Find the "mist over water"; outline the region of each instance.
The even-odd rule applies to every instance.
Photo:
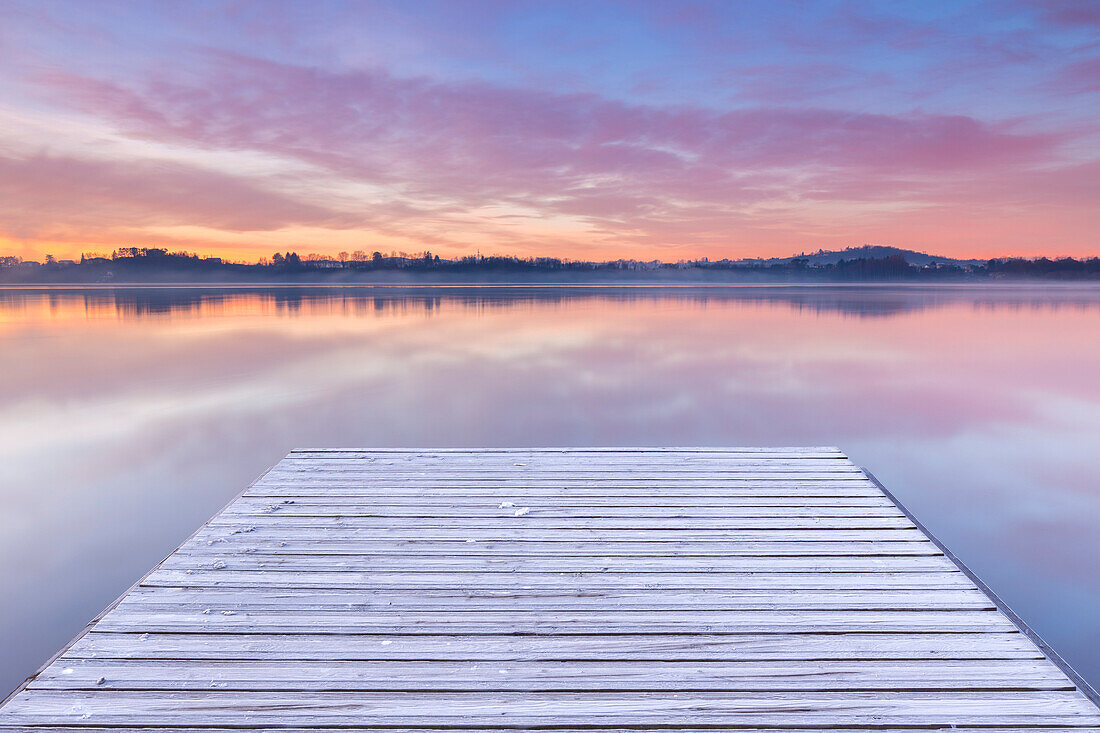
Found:
[[[294,447],[608,446],[647,445],[836,445],[869,470],[1089,680],[1100,685],[1100,339],[1100,287],[828,287],[572,287],[36,289],[0,291],[0,697],[31,673],[103,608],[266,468]]]

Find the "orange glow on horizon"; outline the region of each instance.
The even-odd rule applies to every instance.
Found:
[[[48,254],[58,259],[79,261],[82,255],[110,257],[115,250],[125,247],[161,248],[173,252],[184,252],[202,257],[218,257],[228,262],[251,264],[268,260],[276,253],[295,252],[304,257],[310,254],[335,259],[342,253],[364,252],[368,258],[376,250],[387,256],[396,253],[418,256],[428,251],[445,259],[455,259],[479,254],[483,256],[552,257],[575,261],[656,260],[668,262],[706,258],[713,260],[788,257],[820,250],[835,251],[867,244],[895,247],[956,259],[990,259],[1006,257],[1039,258],[1075,257],[1079,259],[1100,256],[1100,247],[1039,248],[1031,241],[1003,247],[988,246],[969,247],[964,243],[937,244],[926,241],[915,242],[855,239],[802,244],[763,243],[759,245],[659,246],[628,248],[620,246],[546,242],[545,246],[527,244],[513,248],[477,246],[434,246],[429,243],[407,243],[400,246],[375,242],[345,247],[319,247],[308,243],[273,241],[270,247],[210,244],[206,242],[170,242],[133,239],[111,243],[68,241],[20,241],[0,237],[0,256],[17,256],[26,261],[43,261]]]

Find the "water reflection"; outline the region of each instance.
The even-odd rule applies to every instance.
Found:
[[[0,581],[0,689],[12,687],[266,466],[294,446],[683,445],[837,444],[874,473],[1086,675],[1100,680],[1100,579],[1095,560],[1100,554],[1100,454],[1100,291],[1094,288],[943,287],[551,288],[79,289],[0,290]]]
[[[475,309],[499,307],[513,308],[521,304],[562,305],[580,300],[625,303],[657,299],[705,307],[709,304],[727,305],[733,302],[784,305],[799,311],[845,314],[860,317],[880,317],[960,305],[990,309],[1097,309],[1097,286],[1055,284],[1051,285],[915,286],[879,285],[849,286],[674,286],[654,287],[588,286],[447,286],[247,287],[227,289],[205,287],[63,288],[0,288],[0,317],[16,313],[23,315],[36,310],[51,316],[113,317],[124,320],[164,316],[194,316],[235,313],[290,314],[302,313],[349,314],[420,311],[431,313],[444,307]]]

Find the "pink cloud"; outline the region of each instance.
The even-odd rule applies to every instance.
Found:
[[[1056,79],[1056,84],[1070,93],[1095,92],[1100,90],[1100,57],[1095,57],[1069,64],[1063,68]]]
[[[343,228],[358,223],[350,217],[264,189],[246,179],[171,162],[142,161],[110,162],[40,154],[24,158],[0,157],[0,229],[8,236],[21,239],[42,237],[46,232],[75,231],[101,228],[179,225],[195,225],[230,231],[272,230],[293,224],[310,224]]]
[[[877,232],[898,230],[882,225],[897,217],[897,206],[937,207],[933,220],[947,227],[955,216],[972,226],[975,206],[997,221],[997,207],[1018,204],[1022,185],[1039,170],[1074,202],[1083,198],[1073,187],[1087,187],[1058,156],[1071,132],[1037,132],[1013,121],[989,123],[968,116],[916,113],[889,115],[831,109],[745,108],[722,112],[694,106],[666,107],[629,104],[592,94],[559,94],[473,82],[445,83],[421,77],[400,78],[383,71],[334,72],[270,62],[228,53],[210,52],[188,72],[125,85],[57,72],[41,78],[54,99],[106,120],[134,137],[212,150],[251,151],[308,163],[327,186],[336,177],[388,187],[387,201],[364,200],[353,218],[293,201],[285,208],[257,194],[235,193],[249,204],[234,214],[213,201],[191,213],[239,230],[238,216],[255,228],[269,215],[267,229],[305,220],[324,226],[355,226],[420,241],[435,248],[469,246],[471,242],[519,251],[563,247],[582,257],[585,251],[619,257],[608,247],[738,247],[753,249],[829,246],[845,241],[878,239]],[[521,206],[538,217],[565,216],[586,226],[569,240],[551,241],[488,215],[476,224],[453,219],[482,206]],[[1082,225],[1072,213],[1061,220],[1063,241],[1080,235]],[[834,202],[885,208],[839,214]],[[136,176],[127,185],[148,197]],[[971,209],[959,211],[960,193]]]
[[[470,205],[545,197],[569,201],[577,188],[596,186],[608,194],[710,199],[736,205],[744,191],[742,176],[766,170],[828,168],[871,177],[884,170],[932,173],[999,170],[1048,158],[1060,140],[1057,135],[1023,132],[1008,124],[988,124],[969,117],[920,114],[897,116],[819,109],[758,108],[723,112],[691,107],[670,108],[629,105],[592,95],[560,95],[474,83],[446,85],[421,78],[397,78],[383,72],[332,73],[223,54],[212,55],[207,74],[189,83],[163,79],[135,91],[117,85],[68,75],[50,77],[49,82],[89,111],[112,119],[134,135],[218,149],[256,150],[302,160],[355,179],[403,186],[410,194],[439,197]]]
[[[1100,26],[1100,5],[1086,0],[1030,0],[1027,4],[1040,11],[1040,17],[1049,22],[1065,26],[1076,27]]]
[[[858,91],[864,94],[887,87],[893,80],[889,74],[884,72],[867,72],[836,64],[818,63],[814,64],[771,64],[734,68],[722,77],[722,82],[735,90],[736,98],[771,104],[805,103],[809,100],[827,98],[833,95]]]

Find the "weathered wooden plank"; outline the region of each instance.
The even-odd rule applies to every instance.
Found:
[[[323,486],[315,490],[274,490],[265,485],[247,491],[243,494],[250,499],[293,499],[296,503],[337,504],[351,504],[377,506],[406,506],[410,501],[453,506],[498,506],[502,502],[523,499],[581,507],[595,506],[599,507],[648,506],[673,508],[687,506],[881,506],[894,505],[885,497],[868,491],[848,492],[844,495],[809,491],[765,492],[748,489],[736,492],[702,488],[689,490],[662,489],[660,485],[645,491],[630,491],[626,488],[593,490],[585,488],[563,489],[552,486],[540,489],[522,488],[515,490],[450,488],[444,489],[394,489],[378,490],[373,485],[354,491]]]
[[[478,456],[514,455],[514,453],[534,453],[538,455],[567,455],[579,458],[615,453],[632,456],[642,453],[646,455],[663,455],[667,454],[692,456],[698,453],[713,453],[732,456],[742,453],[760,453],[771,456],[781,453],[792,453],[796,456],[802,456],[808,453],[822,453],[845,456],[836,446],[625,446],[588,446],[573,448],[557,448],[544,446],[528,448],[433,448],[429,450],[421,448],[294,448],[287,454],[287,458],[302,458],[314,453],[318,456],[331,456],[343,453],[354,458],[376,455],[381,456],[451,456],[474,452]]]
[[[691,558],[665,557],[571,557],[552,558],[474,557],[449,556],[408,558],[397,556],[294,556],[222,553],[200,558],[187,554],[177,553],[165,560],[161,567],[166,570],[210,570],[267,571],[271,570],[305,572],[323,571],[378,572],[384,571],[418,573],[451,571],[493,573],[537,572],[544,573],[612,572],[623,573],[697,573],[730,572],[773,573],[890,572],[954,572],[954,564],[942,556],[882,557],[743,557]]]
[[[678,478],[655,479],[640,475],[629,479],[619,478],[600,481],[588,479],[502,478],[472,479],[468,478],[438,479],[430,477],[409,478],[400,480],[388,477],[366,480],[352,478],[328,479],[301,477],[275,479],[266,477],[247,491],[247,495],[279,494],[368,496],[391,495],[432,495],[475,498],[485,496],[497,497],[501,491],[527,492],[565,497],[591,497],[605,499],[620,497],[745,497],[764,496],[787,497],[881,497],[881,492],[869,481],[862,477],[825,480],[803,480],[739,479],[709,480]]]
[[[673,463],[677,465],[688,465],[700,462],[788,462],[792,460],[850,462],[842,453],[827,451],[800,451],[787,449],[767,452],[751,451],[659,451],[655,452],[595,451],[571,451],[564,453],[532,451],[505,453],[489,451],[459,452],[444,453],[434,450],[424,452],[392,453],[374,452],[353,454],[317,453],[310,455],[295,451],[288,453],[278,465],[339,463],[350,464],[429,464],[437,466],[458,466],[503,463],[507,465],[524,465],[531,462],[540,462],[572,465],[600,465],[607,462],[620,462],[632,465],[648,465],[658,463]]]
[[[782,589],[767,591],[671,591],[665,590],[568,592],[549,590],[474,590],[359,591],[277,590],[255,589],[245,595],[235,590],[138,587],[120,602],[120,607],[162,608],[166,610],[193,609],[275,609],[321,611],[336,608],[348,611],[374,609],[403,610],[472,610],[521,611],[559,609],[629,609],[649,611],[723,609],[882,610],[991,610],[995,605],[977,589],[871,590],[836,591],[806,590],[794,594]]]
[[[338,527],[338,531],[320,532],[313,528],[272,523],[227,523],[218,525],[209,524],[195,536],[196,542],[238,538],[253,541],[268,538],[289,541],[301,541],[322,538],[334,544],[366,540],[377,541],[455,541],[472,543],[495,541],[505,541],[521,543],[632,542],[662,543],[691,542],[719,543],[731,546],[736,543],[761,541],[808,542],[831,542],[870,541],[883,543],[922,540],[924,536],[917,528],[869,528],[861,529],[819,528],[798,530],[761,528],[688,530],[588,529],[545,529],[536,533],[528,526],[520,524],[491,528],[459,528],[448,526],[418,529],[414,527],[389,528]]]
[[[461,557],[485,556],[506,557],[674,557],[841,556],[857,557],[942,556],[942,551],[931,541],[756,541],[740,540],[729,542],[718,541],[658,542],[635,541],[605,542],[596,541],[550,542],[509,540],[472,542],[461,540],[401,540],[379,541],[330,538],[307,538],[287,540],[253,532],[197,539],[185,544],[178,553],[200,557],[230,553],[292,555],[344,555],[420,557],[446,556]]]
[[[370,476],[505,476],[521,478],[542,475],[548,477],[575,476],[598,480],[618,476],[628,479],[638,475],[662,477],[687,475],[718,478],[734,475],[745,478],[791,474],[799,476],[820,474],[826,478],[838,476],[852,478],[861,476],[861,472],[848,461],[831,459],[824,460],[804,459],[795,460],[721,461],[696,462],[672,461],[621,462],[591,461],[579,467],[576,461],[545,462],[541,461],[497,462],[472,459],[468,461],[428,462],[406,462],[338,460],[283,461],[269,475]]]
[[[579,508],[611,508],[644,507],[672,509],[686,507],[877,507],[894,506],[883,497],[864,492],[860,495],[845,496],[804,494],[792,495],[769,495],[749,491],[726,495],[713,490],[700,489],[691,494],[663,491],[659,487],[647,493],[608,491],[594,495],[581,495],[582,490],[550,489],[545,492],[522,491],[502,493],[498,490],[465,491],[450,489],[442,492],[429,490],[392,490],[380,492],[372,488],[355,493],[328,489],[310,493],[285,491],[275,494],[262,486],[244,493],[244,497],[257,502],[290,499],[296,503],[323,505],[350,505],[375,507],[406,506],[411,502],[418,502],[430,507],[441,506],[457,508],[500,508],[499,504],[518,499]]]
[[[690,507],[586,506],[561,506],[558,502],[534,501],[524,504],[508,501],[488,503],[478,506],[458,506],[436,505],[415,501],[400,505],[388,505],[365,502],[338,503],[305,501],[300,498],[283,500],[264,498],[242,497],[221,517],[228,518],[271,514],[277,512],[290,517],[376,517],[380,518],[483,519],[514,518],[516,512],[524,510],[533,518],[603,519],[721,519],[815,517],[839,517],[872,518],[904,516],[893,506],[696,506]]]
[[[973,634],[956,632],[919,634],[865,633],[825,634],[669,634],[665,635],[625,634],[589,636],[533,636],[499,635],[467,636],[295,634],[285,635],[270,634],[102,633],[94,630],[76,642],[61,658],[158,659],[317,660],[394,660],[639,661],[689,660],[706,661],[924,660],[929,659],[1043,659],[1043,654],[1019,632]]]
[[[925,660],[921,662],[686,662],[451,662],[395,661],[361,662],[310,661],[288,665],[282,662],[74,660],[68,659],[53,663],[29,686],[33,689],[211,690],[356,691],[636,691],[664,690],[686,691],[801,691],[1070,690],[1074,688],[1061,671],[1047,660]]]
[[[240,733],[241,729],[252,733],[307,733],[324,729],[312,726],[308,728],[283,726],[275,727],[262,726],[234,727],[210,727],[172,726],[171,731],[181,733]],[[465,733],[483,732],[480,728],[430,727],[406,728],[389,726],[373,727],[358,725],[353,727],[343,726],[335,730],[380,733],[439,733],[461,731]],[[925,731],[941,731],[945,733],[990,733],[994,731],[1009,732],[1002,728],[958,726],[945,724],[941,725],[899,728],[893,727],[874,727],[875,733],[912,733],[916,730]],[[768,726],[764,727],[739,725],[736,729],[739,733],[837,733],[837,727],[801,726],[796,728]],[[1029,725],[1024,728],[1013,726],[1009,729],[1014,733],[1025,729],[1029,733],[1076,733],[1093,732],[1095,728],[1069,724],[1055,727]],[[554,728],[555,733],[634,733],[638,728],[610,727]],[[111,733],[145,733],[164,732],[164,728],[121,726],[110,726]],[[48,733],[86,733],[95,728],[63,726],[49,726]],[[685,726],[676,726],[676,733],[715,733],[716,728],[693,728]],[[26,733],[28,728],[0,725],[0,733]],[[510,727],[506,729],[518,733],[531,733],[547,729],[528,727]]]
[[[742,529],[785,529],[789,530],[812,529],[913,529],[911,521],[904,516],[852,517],[695,518],[591,518],[567,519],[538,516],[538,508],[531,508],[529,515],[476,518],[366,517],[298,517],[277,512],[250,515],[246,518],[233,515],[220,515],[209,523],[210,527],[233,527],[255,525],[271,522],[280,527],[293,527],[341,530],[347,528],[379,529],[391,532],[414,528],[425,530],[483,529],[488,530],[519,526],[529,533],[551,530],[571,530],[588,529],[611,530],[617,529],[644,532],[667,530],[695,531],[712,530],[728,531]]]
[[[206,552],[202,553],[177,553],[163,563],[161,568],[172,570],[248,570],[434,572],[458,571],[566,573],[599,572],[639,573],[784,572],[905,572],[954,571],[954,565],[941,555],[891,556],[720,556],[716,557],[634,556],[529,557],[444,555],[421,557],[409,557],[398,555],[336,555],[233,553]]]
[[[630,468],[653,465],[667,465],[684,466],[721,464],[786,465],[802,462],[812,465],[827,463],[850,463],[843,454],[782,452],[762,453],[702,452],[596,453],[524,453],[502,454],[479,451],[475,453],[454,453],[444,456],[435,453],[394,455],[386,454],[347,456],[332,454],[318,454],[307,456],[291,451],[279,466],[318,465],[348,465],[359,464],[391,466],[424,465],[435,467],[496,466],[566,465],[574,468],[581,460],[584,466],[618,465]]]
[[[574,476],[578,480],[600,482],[618,477],[629,482],[645,478],[655,470],[661,478],[700,478],[711,481],[752,478],[747,475],[732,475],[747,473],[774,478],[777,473],[820,473],[825,480],[856,480],[867,479],[861,472],[849,470],[854,465],[847,460],[810,462],[792,461],[782,462],[765,460],[757,464],[724,464],[734,472],[721,472],[708,478],[709,469],[723,464],[686,466],[682,463],[639,462],[632,466],[605,466],[586,472],[587,462],[579,461],[544,467],[507,462],[495,464],[479,462],[470,473],[464,467],[435,463],[411,463],[400,466],[379,466],[369,461],[348,461],[328,466],[312,462],[280,463],[269,472],[302,477],[309,474],[312,466],[320,472],[331,469],[344,476],[368,475],[382,477],[414,477],[431,479],[435,477],[475,477],[483,475],[513,480],[537,478],[546,471],[551,472],[543,478],[561,478],[563,473]],[[800,475],[790,480],[809,481]]]
[[[916,731],[941,731],[945,733],[1018,733],[1025,730],[1030,733],[1093,733],[1097,728],[1071,724],[1055,726],[1010,726],[1007,730],[1003,727],[974,727],[945,724],[939,725],[900,728],[875,726],[874,733],[912,733]],[[172,726],[171,731],[181,733],[239,733],[243,729],[253,733],[304,733],[327,729],[315,727],[285,726],[212,727]],[[406,728],[390,726],[380,727],[356,725],[326,730],[379,733],[439,733],[461,731],[465,733],[484,733],[485,728],[426,727]],[[840,729],[834,726],[825,727],[800,725],[796,728],[770,726],[765,727],[738,725],[735,730],[739,733],[835,733],[839,730],[846,730],[851,733],[854,728]],[[637,728],[613,727],[592,727],[554,728],[555,733],[636,733]],[[164,732],[164,728],[124,726],[110,726],[110,733],[145,733]],[[48,733],[85,733],[96,728],[63,726],[49,726]],[[674,728],[677,733],[714,733],[719,727],[695,728],[678,725]],[[548,730],[540,727],[508,726],[506,730],[523,733]],[[0,725],[0,733],[26,733],[27,728]],[[503,730],[498,727],[491,730]]]
[[[852,465],[843,454],[834,453],[778,452],[765,453],[711,452],[652,452],[648,453],[590,452],[557,454],[532,452],[507,454],[486,452],[441,454],[432,451],[420,454],[363,454],[352,457],[332,454],[317,454],[308,456],[295,452],[288,453],[278,466],[323,465],[383,465],[387,466],[426,465],[433,467],[456,467],[498,465],[521,467],[532,465],[600,466],[611,464],[632,467],[654,465],[689,466],[699,464],[770,464],[783,465],[803,461],[814,464],[831,462]]]
[[[422,471],[460,472],[464,471],[509,472],[520,474],[531,471],[603,472],[612,471],[627,473],[643,470],[680,471],[734,470],[785,471],[839,470],[851,472],[855,465],[845,457],[833,455],[707,455],[659,454],[634,456],[609,454],[582,457],[526,454],[509,456],[484,454],[402,458],[378,456],[360,458],[319,457],[301,458],[292,453],[273,468],[277,471],[350,471],[373,472],[382,470],[395,472]]]
[[[547,719],[566,726],[611,725],[787,725],[814,724],[875,725],[890,724],[957,725],[1051,725],[1068,721],[1083,725],[1100,725],[1098,709],[1077,692],[821,692],[678,693],[530,693],[296,692],[291,703],[284,692],[155,692],[112,690],[76,691],[28,690],[17,694],[4,709],[9,723],[27,725],[62,724],[135,725],[154,718],[168,725],[254,725],[258,724],[468,726],[543,725]]]
[[[481,474],[458,470],[407,469],[366,473],[348,468],[323,477],[338,483],[391,483],[397,486],[423,482],[425,486],[451,486],[462,482],[472,487],[483,485],[491,487],[503,482],[518,485],[569,485],[598,487],[617,484],[642,486],[660,484],[691,486],[700,485],[720,487],[727,483],[733,488],[758,483],[761,488],[810,487],[822,484],[839,487],[858,486],[872,482],[860,471],[814,471],[810,477],[804,469],[789,476],[790,471],[766,470],[749,472],[727,472],[719,474],[701,470],[653,472],[643,466],[640,470],[587,472],[577,468],[552,472],[507,470],[503,468]],[[311,479],[311,472],[304,470],[285,471],[273,468],[256,482],[317,482],[322,478]]]
[[[682,457],[686,460],[702,457],[724,457],[735,458],[744,454],[751,456],[777,456],[789,453],[795,456],[810,456],[820,453],[830,457],[847,458],[839,448],[830,446],[759,447],[755,446],[731,447],[686,446],[680,447],[611,446],[562,448],[533,446],[513,448],[442,448],[420,449],[412,447],[398,448],[358,448],[292,449],[284,458],[292,460],[306,458],[330,458],[337,454],[345,454],[354,458],[378,456],[391,459],[419,460],[432,459],[448,461],[465,457],[491,458],[503,456],[527,455],[558,459],[576,457],[588,460],[601,458],[638,456],[648,460],[663,457]]]
[[[190,571],[158,569],[141,582],[143,586],[263,588],[425,589],[484,588],[587,588],[756,589],[781,588],[794,590],[807,588],[832,589],[972,588],[972,584],[962,572],[868,573],[731,573],[718,572],[694,574],[672,573],[627,573],[605,572],[579,573],[488,573],[458,571],[443,573],[421,572],[333,572],[201,570]]]
[[[209,608],[189,611],[177,609],[152,611],[137,607],[120,605],[98,621],[98,631],[117,632],[288,633],[322,630],[331,633],[414,633],[459,635],[482,634],[742,633],[812,633],[882,632],[915,633],[970,632],[979,633],[1012,631],[1015,627],[997,611],[902,611],[714,610],[666,611],[658,614],[648,611],[610,610],[576,611],[453,611],[337,610],[303,612],[279,609],[270,611]]]
[[[432,471],[453,472],[469,470],[476,471],[505,471],[521,473],[537,471],[579,471],[578,461],[570,457],[517,456],[509,458],[481,456],[454,456],[447,459],[417,459],[409,460],[375,457],[364,460],[331,458],[297,459],[291,456],[278,464],[277,471],[359,471],[367,473],[381,471]],[[627,474],[639,471],[763,471],[836,471],[853,472],[851,462],[843,458],[806,456],[800,457],[738,457],[702,456],[690,459],[675,456],[638,458],[609,455],[608,457],[592,457],[582,463],[584,471],[601,472],[615,471]]]
[[[656,446],[620,446],[604,445],[571,447],[533,446],[498,447],[454,447],[430,448],[403,446],[371,447],[351,446],[310,446],[294,448],[289,451],[287,457],[309,454],[327,455],[345,453],[353,456],[374,455],[438,455],[467,454],[490,455],[523,453],[546,454],[563,454],[583,456],[610,453],[633,454],[668,453],[685,454],[708,453],[732,454],[745,453],[808,453],[819,452],[844,455],[838,446],[731,446],[695,445],[673,446],[664,445]]]

